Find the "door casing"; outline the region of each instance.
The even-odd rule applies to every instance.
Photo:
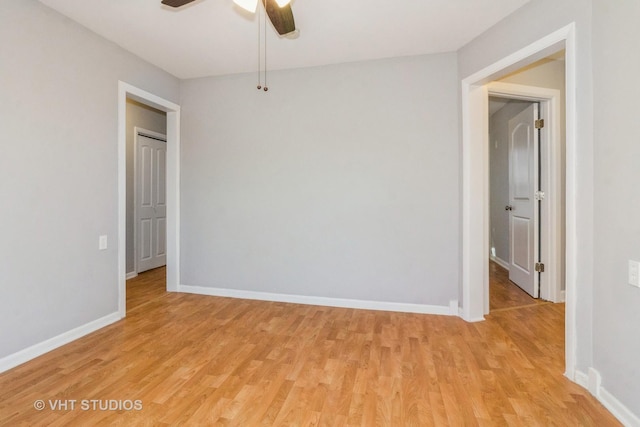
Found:
[[[565,49],[566,115],[566,148],[565,171],[566,175],[565,198],[566,205],[565,250],[565,280],[566,290],[565,327],[565,375],[574,382],[576,377],[577,327],[577,241],[576,236],[577,200],[576,171],[577,146],[576,141],[577,106],[576,93],[576,48],[575,23],[571,23],[556,31],[495,62],[481,70],[461,80],[462,146],[462,197],[461,300],[460,314],[466,321],[478,321],[484,319],[488,278],[489,241],[488,200],[488,84],[512,72],[561,50]]]

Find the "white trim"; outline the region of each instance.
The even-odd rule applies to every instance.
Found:
[[[487,261],[489,252],[488,235],[488,204],[485,196],[488,192],[488,151],[479,139],[488,134],[488,92],[485,85],[470,84],[465,78],[462,82],[462,136],[463,140],[462,151],[462,273],[462,318],[468,321],[484,320],[484,313],[488,311],[488,302],[484,299],[485,290],[489,287]]]
[[[459,314],[459,304],[458,300],[450,300],[449,303],[449,311],[450,315],[458,316]]]
[[[361,300],[298,295],[261,292],[220,288],[180,285],[178,291],[188,293],[202,295],[245,299],[322,306],[400,312],[454,316],[458,316],[457,301],[455,301],[455,310],[452,309],[454,302],[452,301],[449,306],[440,306],[417,304]]]
[[[576,110],[575,23],[571,23],[555,32],[527,46],[461,81],[462,149],[462,317],[469,321],[483,318],[487,302],[484,296],[484,290],[488,283],[487,261],[489,244],[488,235],[487,193],[488,169],[487,161],[488,83],[564,48],[566,69],[566,191],[565,195],[566,207],[566,277],[565,359],[567,376],[574,381],[576,358],[576,304],[578,291],[576,281],[576,257],[577,247],[575,231],[576,217]]]
[[[134,126],[133,169],[133,191],[134,195],[133,200],[133,242],[134,264],[134,269],[136,276],[139,271],[138,258],[138,225],[139,221],[138,214],[138,162],[139,140],[139,136],[147,136],[155,139],[159,139],[166,143],[167,139],[166,134],[159,133],[136,126]]]
[[[510,268],[509,263],[496,256],[491,256],[490,259],[497,264],[508,271],[510,270]]]
[[[180,247],[180,232],[179,228],[180,220],[180,187],[179,183],[180,171],[180,106],[155,95],[119,80],[118,85],[118,297],[118,309],[121,317],[126,316],[126,107],[126,100],[129,98],[167,113],[167,125],[166,129],[167,139],[167,243],[167,291],[177,291],[180,277],[179,263]]]
[[[565,372],[570,373],[574,372],[576,368],[577,348],[577,304],[578,296],[576,255],[577,251],[577,235],[576,231],[577,217],[576,197],[577,193],[576,177],[577,161],[577,111],[576,54],[575,24],[571,24],[565,40],[565,108],[566,112],[565,123],[565,228],[565,302]]]
[[[622,424],[628,427],[640,427],[640,417],[634,413],[604,388],[600,386],[598,392],[597,398]]]
[[[0,359],[0,373],[6,371],[71,342],[102,328],[120,320],[121,316],[117,311],[108,315],[78,327],[17,352]]]
[[[578,370],[574,371],[574,376],[573,381],[575,382],[579,385],[588,390],[589,384],[589,376],[583,372]]]
[[[138,276],[138,273],[135,271],[131,271],[133,272],[128,272],[125,277],[126,280],[129,280],[134,278]]]
[[[542,167],[541,183],[545,196],[538,224],[542,232],[542,237],[539,242],[542,262],[546,264],[546,270],[543,279],[540,284],[539,294],[542,299],[559,303],[562,280],[561,273],[561,267],[564,262],[561,246],[562,216],[560,195],[562,191],[561,178],[562,174],[561,155],[561,122],[560,106],[561,94],[559,90],[532,86],[497,82],[493,82],[488,85],[489,95],[501,97],[535,102],[539,102],[541,107],[540,113],[545,122],[540,143],[541,153],[539,161]],[[489,298],[488,288],[485,294],[485,298]]]
[[[589,368],[587,376],[587,389],[593,396],[598,396],[599,391],[602,382],[600,373],[594,368]]]
[[[580,385],[588,390],[600,403],[625,426],[630,427],[640,427],[640,417],[635,414],[602,386],[600,373],[595,368],[589,368],[588,373],[589,374],[576,370],[575,375],[575,381]]]

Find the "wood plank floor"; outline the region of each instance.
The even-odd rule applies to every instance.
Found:
[[[490,312],[507,310],[529,306],[543,304],[549,304],[545,300],[535,299],[509,280],[509,271],[494,262],[489,262],[490,288]]]
[[[468,323],[455,317],[358,310],[233,299],[164,292],[163,269],[157,269],[128,282],[128,318],[0,375],[0,425],[88,426],[93,425],[376,426],[613,426],[620,425],[588,392],[564,378],[564,306],[560,304],[528,304],[518,309],[507,295],[510,309],[494,311],[484,322]],[[136,399],[142,407],[138,410],[112,409],[108,405],[132,405]],[[67,409],[50,407],[56,400],[67,401]],[[39,411],[33,407],[36,400],[43,399],[45,408]]]

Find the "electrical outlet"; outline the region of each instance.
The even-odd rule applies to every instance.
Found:
[[[108,244],[107,235],[102,235],[100,236],[99,237],[99,250],[106,250],[108,246]]]
[[[628,283],[633,286],[640,287],[640,262],[631,260],[628,260]]]

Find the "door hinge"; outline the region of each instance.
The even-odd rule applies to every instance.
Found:
[[[539,263],[535,263],[535,271],[541,273],[545,271],[545,267],[544,263],[543,263],[537,262]]]
[[[544,200],[545,196],[545,192],[539,190],[535,192],[534,196],[535,200],[539,201]]]
[[[544,126],[544,119],[537,119],[539,120],[535,120],[535,128],[538,129],[542,129]]]

